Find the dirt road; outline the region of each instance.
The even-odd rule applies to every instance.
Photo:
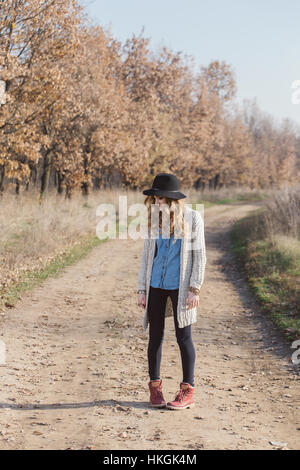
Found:
[[[207,253],[207,267],[200,297],[201,306],[197,323],[193,325],[193,337],[196,350],[195,387],[195,408],[180,411],[149,409],[147,349],[148,335],[142,328],[142,310],[137,306],[136,285],[143,241],[111,240],[97,247],[75,266],[68,267],[59,278],[48,279],[42,286],[23,296],[14,309],[7,310],[0,321],[1,339],[6,344],[6,363],[1,365],[0,410],[0,449],[257,449],[300,449],[299,367],[291,362],[292,349],[280,337],[271,324],[260,312],[234,264],[228,249],[228,231],[233,221],[257,208],[257,203],[239,206],[229,205],[210,208],[205,211],[205,230]],[[180,354],[175,337],[173,318],[167,318],[161,370],[165,400],[173,399],[182,378]]]

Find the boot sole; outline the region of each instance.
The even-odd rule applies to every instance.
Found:
[[[156,408],[164,408],[167,406],[165,405],[157,404],[159,405],[151,404],[150,402],[149,406]]]
[[[185,406],[179,407],[177,406],[167,405],[165,406],[169,409],[176,410],[180,410],[194,407],[195,404],[193,403]]]

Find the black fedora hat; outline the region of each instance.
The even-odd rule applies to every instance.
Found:
[[[166,173],[159,173],[154,179],[153,183],[151,188],[143,191],[143,195],[161,196],[173,199],[181,199],[187,196],[179,191],[179,181],[175,175]]]

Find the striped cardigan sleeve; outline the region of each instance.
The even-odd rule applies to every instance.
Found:
[[[198,211],[195,211],[194,217],[193,231],[194,233],[192,249],[192,269],[190,279],[190,286],[199,289],[202,285],[204,280],[204,276],[206,261],[206,250],[205,246],[204,225],[203,219],[201,215]]]
[[[146,290],[146,286],[147,266],[149,250],[149,240],[150,239],[146,238],[144,239],[144,243],[143,250],[141,260],[139,273],[138,278],[138,290]]]

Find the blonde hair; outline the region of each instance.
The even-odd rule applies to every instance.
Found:
[[[182,237],[185,235],[184,216],[184,204],[182,199],[172,199],[165,196],[168,212],[170,216],[170,236],[174,235],[175,231],[175,227],[177,228],[176,235]],[[155,206],[155,197],[151,195],[146,197],[144,203],[147,207],[148,211],[148,234],[150,237],[151,229],[151,224],[153,229],[157,228],[155,222],[151,220],[151,208],[154,203]],[[162,228],[162,211],[159,211],[159,227]],[[180,233],[177,231],[180,230]]]

